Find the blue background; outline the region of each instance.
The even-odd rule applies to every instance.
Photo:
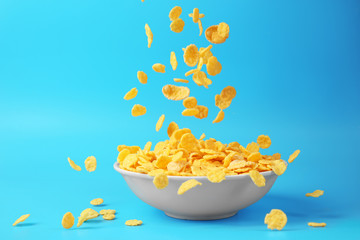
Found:
[[[358,202],[360,177],[359,173],[360,95],[360,1],[311,0],[293,1],[284,0],[198,1],[106,0],[99,1],[91,0],[0,0],[0,182],[1,186],[0,209],[0,232],[3,239],[159,239],[216,239],[226,237],[246,239],[339,239],[359,239],[360,209]],[[122,178],[111,166],[116,160],[118,144],[137,145],[143,146],[149,140],[156,142],[167,138],[166,127],[170,121],[175,121],[182,127],[190,127],[198,137],[202,133],[226,142],[237,141],[243,144],[254,141],[259,134],[268,134],[274,144],[263,153],[281,152],[285,159],[296,149],[303,151],[264,198],[231,218],[217,221],[186,221],[169,218],[160,211],[148,206],[133,195]],[[189,68],[183,63],[181,48],[192,43],[204,47],[210,44],[199,33],[198,27],[187,15],[196,6],[206,15],[203,19],[204,28],[224,21],[231,26],[230,36],[226,43],[214,46],[212,51],[223,65],[221,74],[211,78],[214,84],[207,89],[189,83],[191,95],[197,97],[199,104],[209,106],[209,118],[201,120],[181,116],[182,103],[166,100],[161,93],[162,86],[172,82],[173,77],[182,77]],[[90,207],[89,200],[98,197],[104,198],[107,208],[116,209],[118,213],[115,221],[92,220],[80,227],[65,231],[60,224],[64,213],[70,211],[77,217],[84,208]],[[231,106],[225,110],[225,120],[215,125],[211,123],[217,113],[213,96],[229,85],[235,86],[238,93]],[[288,223],[283,231],[269,231],[263,223],[264,215],[273,208],[279,208],[288,214]],[[176,5],[182,6],[186,25],[182,33],[177,34],[169,31],[168,11]],[[99,168],[93,173],[84,172],[83,161],[90,155],[96,156]],[[148,111],[145,116],[133,118],[129,112],[134,103],[146,105]],[[153,46],[148,50],[144,27],[145,22],[149,24],[154,34]],[[132,86],[139,89],[138,97],[130,101],[123,101],[123,96]],[[175,51],[179,61],[178,70],[172,71],[169,62],[170,51]],[[152,72],[151,65],[158,62],[166,64],[167,72],[163,74]],[[138,69],[148,73],[148,84],[141,85],[135,76]],[[142,227],[126,227],[123,222],[135,218],[145,221]],[[305,194],[316,189],[326,190],[323,197],[306,199]],[[32,214],[29,219],[17,227],[10,226],[19,216],[26,213]],[[166,116],[164,126],[159,133],[155,131],[155,123],[163,112]],[[67,156],[83,167],[83,171],[77,172],[68,167]],[[327,228],[309,228],[307,221],[326,222]]]

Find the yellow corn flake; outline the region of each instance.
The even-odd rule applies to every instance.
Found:
[[[163,113],[158,120],[156,124],[156,131],[159,131],[161,128],[165,119],[165,115]]]
[[[31,214],[26,214],[24,215],[23,215],[19,218],[13,223],[13,226],[16,226],[17,224],[22,222],[26,220],[30,215]]]
[[[96,198],[98,199],[94,199],[90,201],[90,204],[97,206],[98,205],[100,205],[105,201],[101,198]]]
[[[296,150],[293,154],[291,154],[288,160],[289,163],[292,163],[298,156],[300,152],[300,150]]]
[[[198,8],[194,8],[193,11],[193,16],[192,14],[193,18],[193,22],[196,23],[198,22],[199,18],[199,9]]]
[[[169,14],[169,17],[171,21],[173,21],[179,18],[182,12],[182,8],[180,6],[176,6],[172,8]]]
[[[205,16],[205,14],[199,13],[199,18],[204,18]],[[188,14],[189,17],[192,18],[193,18],[193,13]]]
[[[199,30],[199,36],[201,36],[203,32],[203,29],[202,22],[199,18],[198,22]]]
[[[181,18],[177,18],[177,19],[171,22],[170,27],[171,31],[176,32],[174,33],[179,33],[183,31],[185,24],[185,23]]]
[[[207,136],[203,133],[202,133],[199,139],[200,140],[202,140]]]
[[[92,172],[96,170],[97,164],[96,158],[93,156],[89,156],[85,161],[85,167],[87,171]]]
[[[247,158],[247,160],[253,162],[257,162],[262,158],[260,153],[258,152],[254,152],[250,154]]]
[[[137,220],[136,219],[132,220],[127,220],[125,223],[125,225],[130,226],[138,226],[142,225],[143,222],[141,220]]]
[[[153,65],[152,68],[155,72],[161,73],[165,73],[165,65],[158,63],[157,63]]]
[[[184,194],[187,191],[199,185],[200,185],[201,187],[202,183],[194,179],[189,179],[191,180],[188,180],[181,184],[181,185],[178,190],[177,194],[180,195]]]
[[[115,214],[105,214],[104,216],[103,214],[103,219],[106,220],[111,220],[115,219]]]
[[[176,100],[174,101],[182,100],[188,97],[190,93],[190,89],[186,87],[181,86],[177,86],[168,84],[163,87],[162,90],[163,95],[170,100]]]
[[[135,88],[133,88],[125,94],[124,99],[126,100],[130,100],[136,97],[138,92],[139,91]]]
[[[322,190],[315,190],[314,192],[310,193],[306,193],[305,196],[310,197],[318,197],[323,195],[324,193],[324,191]]]
[[[153,169],[155,170],[151,170],[148,174],[150,176],[154,177],[159,174],[164,173],[164,169]]]
[[[220,169],[218,170],[213,170],[208,172],[207,177],[209,181],[215,183],[219,183],[223,181],[224,179],[225,181],[225,175],[226,175],[224,171]]]
[[[210,56],[212,57],[209,57],[207,64],[207,71],[209,75],[214,76],[220,73],[222,69],[222,66],[215,56]]]
[[[82,211],[78,220],[77,227],[80,227],[85,221],[96,218],[99,216],[99,213],[96,211],[90,208],[88,208]]]
[[[226,100],[220,97],[222,96],[218,94],[216,95],[215,96],[215,105],[222,110],[226,109],[227,108],[231,105],[232,100],[230,99],[231,100]]]
[[[198,64],[197,68],[200,72],[204,63],[202,62],[204,61],[203,58],[200,57],[198,63]]]
[[[325,227],[326,225],[326,223],[322,222],[323,223],[309,222],[308,221],[308,226],[317,227]]]
[[[70,165],[73,169],[77,171],[81,171],[81,167],[75,164],[73,160],[71,160],[68,156],[68,161]]]
[[[251,179],[254,183],[255,185],[259,187],[263,187],[265,186],[266,180],[264,176],[256,170],[251,170],[249,173]]]
[[[140,83],[145,84],[147,83],[148,78],[146,73],[142,71],[138,71],[137,73],[137,77]]]
[[[178,125],[174,122],[171,122],[168,127],[167,131],[169,138],[172,136],[173,132],[174,132],[179,129]]]
[[[224,118],[224,112],[221,110],[220,110],[216,117],[213,121],[212,123],[217,123],[221,122]]]
[[[271,140],[269,136],[265,135],[260,135],[257,139],[257,143],[259,144],[260,148],[264,148],[263,149],[269,148],[271,144]]]
[[[175,160],[171,161],[167,166],[167,170],[169,171],[178,172],[184,171],[182,170],[186,167],[187,163],[186,161],[173,161]]]
[[[267,228],[272,230],[276,229],[278,230],[282,230],[286,224],[287,222],[287,217],[285,213],[279,209],[272,209],[270,213],[266,214],[265,218],[264,223],[268,225]]]
[[[172,51],[170,57],[170,63],[171,65],[173,70],[175,71],[177,69],[178,63],[176,57],[175,52]]]
[[[68,213],[65,213],[62,219],[62,225],[65,229],[69,229],[74,225],[75,219],[72,213],[70,212],[66,212]]]
[[[155,176],[153,180],[153,184],[154,184],[156,188],[161,189],[165,189],[163,188],[167,187],[168,183],[168,179],[167,175],[163,173],[160,173],[156,175]]]
[[[203,60],[203,63],[206,64],[208,63],[208,59],[212,56],[213,56],[212,52],[210,50],[212,49],[212,45],[207,46],[209,47],[204,48],[200,48],[199,52],[200,56],[200,58],[204,59]]]
[[[164,155],[160,155],[157,159],[154,164],[156,164],[154,165],[161,169],[166,169],[168,164],[173,160],[169,157]]]
[[[275,160],[273,161],[272,161],[271,165],[271,169],[273,170],[275,174],[279,176],[283,174],[287,168],[287,166],[285,162],[286,161],[280,160]]]
[[[116,210],[108,209],[103,209],[101,210],[100,210],[99,214],[102,215],[111,214],[115,214],[116,212]]]
[[[194,116],[198,114],[199,112],[200,111],[196,108],[188,108],[182,111],[182,113],[183,116]]]
[[[176,82],[187,83],[189,83],[189,80],[177,78],[172,79]]]
[[[227,39],[229,37],[229,33],[230,29],[229,30],[229,25],[223,22],[219,24],[218,27],[217,31],[220,37]]]
[[[208,115],[208,108],[206,106],[198,105],[196,107],[199,111],[199,113],[194,116],[197,118],[202,119],[207,117]]]
[[[197,105],[197,101],[195,97],[188,97],[183,100],[183,104],[185,108],[195,108]]]
[[[196,68],[197,69],[192,69],[185,73],[185,75],[186,77],[191,75],[192,74],[197,73],[195,72],[199,72],[200,71]]]
[[[234,87],[230,86],[225,87],[223,90],[222,90],[220,95],[222,99],[229,100],[230,100],[234,99],[236,95],[236,91]]]
[[[148,39],[148,48],[150,48],[153,41],[153,34],[148,24],[145,24],[145,29],[146,35]]]
[[[192,133],[186,133],[181,137],[179,147],[182,148],[183,148],[191,152],[197,152],[199,149],[198,141]]]
[[[193,81],[199,86],[205,86],[203,87],[207,88],[209,87],[207,86],[212,84],[212,82],[209,78],[208,80],[206,73],[202,71],[198,71],[194,73],[193,77]]]
[[[260,149],[259,144],[254,142],[252,142],[248,144],[246,148],[249,152],[258,152]]]
[[[198,49],[195,44],[189,44],[185,49],[183,57],[184,57],[184,61],[188,66],[192,67],[196,66],[197,63],[199,59],[199,54],[200,56]]]
[[[122,164],[123,160],[124,162],[125,157],[131,153],[129,149],[124,149],[120,151],[118,155],[117,160],[119,164]]]
[[[218,31],[218,26],[216,25],[212,26],[210,26],[210,27],[206,29],[205,34],[206,39],[210,42],[216,44],[220,44],[225,42],[227,38],[221,36]]]
[[[137,163],[138,159],[138,158],[137,154],[128,154],[123,161],[122,166],[126,169],[130,169]]]
[[[275,160],[277,160],[281,159],[281,154],[280,153],[276,153],[272,155],[272,158]]]
[[[146,107],[143,106],[139,104],[135,104],[132,109],[131,112],[132,116],[136,117],[141,116],[145,114],[146,114]]]

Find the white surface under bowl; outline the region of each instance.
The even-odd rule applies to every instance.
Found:
[[[134,194],[146,203],[165,212],[168,216],[181,219],[196,220],[211,220],[225,218],[233,216],[241,209],[245,208],[261,199],[270,189],[278,176],[272,171],[262,172],[261,174],[266,178],[266,186],[262,187],[257,187],[252,181],[248,174],[230,176],[226,176],[225,180],[219,183],[212,183],[205,177],[168,176],[169,182],[168,186],[161,190],[156,188],[153,184],[153,177],[148,175],[124,170],[119,168],[117,161],[114,165],[115,170],[122,174],[123,177]],[[181,184],[190,179],[195,179],[202,183],[202,185],[189,190],[182,195],[178,195],[177,192]]]

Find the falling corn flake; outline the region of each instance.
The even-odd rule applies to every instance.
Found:
[[[300,152],[300,150],[296,150],[293,154],[291,154],[288,160],[289,163],[292,163],[298,156]]]
[[[315,190],[314,192],[310,193],[306,193],[305,196],[308,197],[318,197],[323,195],[324,193],[324,191],[322,190]]]
[[[131,112],[132,116],[137,117],[137,116],[141,116],[145,114],[146,114],[146,107],[143,106],[139,104],[135,104],[132,109]]]
[[[152,68],[155,72],[161,73],[165,73],[165,65],[158,63],[157,63],[153,65]]]
[[[174,122],[171,122],[168,127],[167,129],[168,137],[170,138],[175,131],[179,129],[178,125]]]
[[[62,219],[62,225],[65,229],[69,229],[74,225],[75,219],[72,213],[70,212],[66,212],[68,213],[65,213]]]
[[[189,80],[177,78],[172,79],[176,82],[187,83],[189,83]]]
[[[179,18],[182,12],[182,8],[180,6],[176,6],[172,8],[169,13],[169,17],[171,21],[173,21]]]
[[[323,223],[309,222],[308,221],[308,226],[317,227],[325,227],[326,225],[326,223],[322,222]]]
[[[275,174],[279,176],[283,174],[286,170],[287,169],[287,165],[286,165],[285,161],[281,160],[276,160],[272,161],[271,165],[271,169],[273,170]]]
[[[183,102],[183,106],[186,108],[195,108],[197,105],[197,99],[194,97],[188,97],[184,99]]]
[[[191,180],[188,180],[181,184],[181,185],[178,190],[177,194],[180,195],[184,194],[187,191],[199,185],[200,185],[201,187],[202,183],[194,179],[189,179]]]
[[[185,23],[181,18],[177,18],[177,19],[171,22],[170,27],[171,31],[176,32],[174,33],[179,33],[183,31],[185,24]]]
[[[90,204],[97,206],[98,205],[100,205],[105,201],[101,198],[97,198],[92,200],[91,199]]]
[[[70,165],[73,169],[77,171],[81,171],[81,167],[75,164],[73,160],[71,160],[68,156],[68,161]]]
[[[142,71],[138,71],[137,73],[137,77],[140,83],[145,84],[147,83],[148,78],[146,73]]]
[[[168,179],[167,175],[163,173],[160,173],[156,175],[153,180],[153,184],[154,184],[156,188],[161,189],[165,189],[163,188],[167,187],[168,183]]]
[[[237,93],[234,87],[230,86],[228,86],[226,87],[222,90],[220,94],[221,98],[227,100],[231,100],[235,98]]]
[[[153,41],[153,34],[148,24],[145,24],[145,32],[148,39],[148,48],[150,48]]]
[[[263,175],[256,170],[251,170],[249,173],[251,179],[254,183],[256,186],[260,187],[264,187],[266,183],[266,180]]]
[[[129,149],[122,149],[119,153],[117,158],[117,162],[120,164],[122,164],[123,160],[124,162],[125,157],[131,153]]]
[[[247,150],[251,153],[259,152],[260,148],[259,144],[255,142],[250,142],[252,143],[249,143],[246,147]]]
[[[194,8],[193,11],[193,15],[192,16],[194,24],[195,23],[197,23],[199,19],[199,9],[198,8]]]
[[[137,88],[133,88],[125,94],[124,99],[126,100],[130,100],[136,97],[138,92]]]
[[[229,36],[229,32],[230,30],[229,25],[223,22],[219,24],[218,27],[217,31],[220,37],[227,39]]]
[[[221,122],[224,118],[224,112],[221,110],[220,110],[216,117],[213,121],[212,123],[217,123]]]
[[[110,209],[103,209],[101,210],[100,210],[99,214],[102,215],[111,214],[115,214],[116,212],[116,210]]]
[[[90,157],[86,158],[85,163],[85,167],[87,171],[92,172],[96,170],[97,164],[96,158],[93,156],[88,156]]]
[[[176,57],[175,52],[172,51],[170,55],[170,63],[172,67],[173,70],[175,71],[177,69],[178,63]]]
[[[193,67],[197,65],[199,58],[199,54],[200,56],[198,49],[195,44],[190,44],[185,48],[184,55],[183,54],[184,61],[188,66]]]
[[[195,115],[196,118],[203,119],[207,117],[208,115],[208,108],[206,106],[198,105],[196,107],[199,111],[199,113]]]
[[[200,140],[201,140],[205,139],[206,135],[203,133],[202,133],[199,139]]]
[[[272,209],[270,213],[266,214],[265,218],[264,223],[268,225],[267,228],[272,230],[276,229],[278,230],[282,230],[286,224],[287,222],[287,217],[285,213],[279,209]]]
[[[156,124],[156,131],[158,132],[161,128],[165,119],[165,115],[163,113],[158,120]]]
[[[199,112],[200,111],[196,108],[186,108],[188,109],[184,109],[182,112],[182,115],[185,116],[194,116],[198,114]]]
[[[195,72],[199,72],[200,71],[196,68],[197,69],[192,69],[185,73],[185,75],[186,77],[191,75],[192,74],[197,73]]]
[[[111,220],[115,219],[115,214],[107,213],[109,214],[104,214],[103,217],[104,220]]]
[[[162,89],[163,95],[170,100],[176,100],[174,101],[182,100],[189,96],[190,92],[190,89],[186,87],[181,86],[177,86],[168,84],[169,85],[165,85]]]
[[[271,145],[271,140],[269,136],[265,135],[260,135],[259,137],[258,135],[257,142],[259,144],[260,148],[261,148],[265,149],[270,147]]]
[[[143,222],[141,220],[137,220],[136,219],[132,220],[127,220],[125,223],[125,225],[130,226],[138,226],[142,225]]]
[[[215,44],[220,44],[225,42],[229,35],[229,30],[230,32],[229,26],[225,23],[221,23],[218,25],[210,26],[205,32],[205,36],[208,41]]]
[[[222,110],[226,109],[227,108],[231,105],[232,101],[232,99],[228,100],[221,98],[222,97],[218,94],[216,95],[215,96],[215,105]]]
[[[199,18],[198,22],[199,30],[199,36],[201,36],[203,32],[203,29],[202,22]]]
[[[221,72],[222,68],[222,66],[215,56],[210,56],[212,57],[209,57],[207,64],[207,71],[209,75],[214,76],[215,76]]]
[[[13,223],[13,226],[15,226],[20,223],[25,221],[30,215],[31,214],[27,214],[23,215],[19,218]]]
[[[247,158],[248,161],[254,162],[258,162],[262,157],[260,153],[258,152],[254,152],[250,154]]]

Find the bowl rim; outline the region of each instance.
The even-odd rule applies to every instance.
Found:
[[[126,170],[120,168],[118,162],[115,162],[113,166],[115,170],[121,174],[123,174],[136,177],[151,179],[153,179],[153,176],[149,176],[148,174],[139,173]],[[168,178],[170,179],[179,180],[186,180],[193,179],[202,180],[206,180],[207,178],[207,176],[169,176],[168,174]],[[236,175],[226,175],[226,179],[224,180],[232,180],[244,178],[249,176],[248,172],[244,174]],[[275,175],[278,176],[271,170],[268,171],[260,172],[264,177],[267,176]]]

